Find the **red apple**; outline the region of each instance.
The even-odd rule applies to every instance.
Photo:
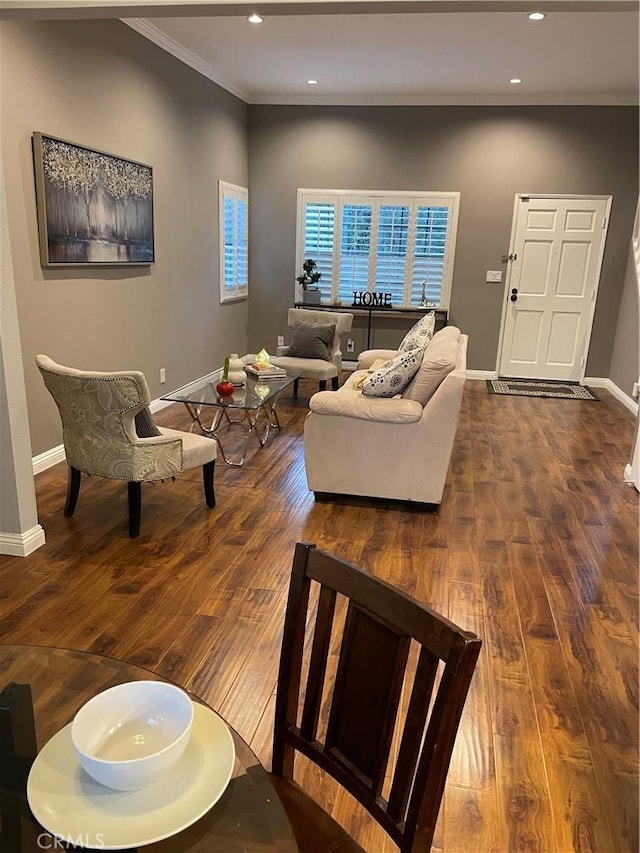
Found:
[[[234,383],[227,381],[220,381],[216,386],[216,390],[221,397],[227,397],[233,395],[235,388]]]

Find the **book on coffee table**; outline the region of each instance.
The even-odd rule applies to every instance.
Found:
[[[286,376],[286,370],[271,364],[267,365],[261,365],[254,363],[245,365],[245,371],[251,376],[256,378],[265,379],[282,378]]]

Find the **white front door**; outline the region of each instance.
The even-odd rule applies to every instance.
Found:
[[[520,195],[516,197],[510,256],[510,271],[507,282],[500,365],[500,376],[548,380],[581,381],[583,375],[606,235],[611,197],[545,197]]]

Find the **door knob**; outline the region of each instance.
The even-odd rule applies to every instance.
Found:
[[[517,288],[512,288],[511,292],[510,299],[513,302],[517,301],[517,295],[518,291]]]

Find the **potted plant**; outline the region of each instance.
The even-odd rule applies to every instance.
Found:
[[[223,373],[221,381],[216,386],[217,393],[223,398],[233,395],[235,388],[234,384],[229,381],[229,357],[225,358]]]
[[[321,273],[317,269],[317,263],[312,259],[306,259],[303,264],[303,273],[295,279],[302,286],[303,292],[303,303],[308,304],[320,304],[321,300],[321,294],[319,288],[315,286],[321,277]]]

